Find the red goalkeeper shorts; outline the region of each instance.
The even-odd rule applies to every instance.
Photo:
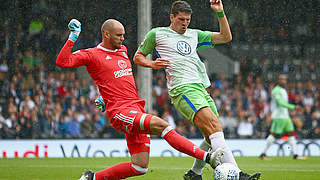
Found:
[[[112,118],[111,119],[111,125],[117,130],[126,134],[126,138],[129,151],[131,155],[142,152],[150,152],[150,121],[152,117],[152,115],[148,114],[146,114],[144,108],[139,105],[137,105],[115,110],[113,113],[114,114]]]

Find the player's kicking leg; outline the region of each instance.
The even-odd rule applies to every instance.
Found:
[[[216,148],[215,151],[208,152],[201,149],[186,138],[180,135],[164,120],[158,117],[143,113],[138,112],[134,117],[133,126],[133,132],[138,133],[144,133],[148,134],[159,135],[166,140],[168,144],[180,152],[184,153],[197,159],[204,161],[209,164],[214,168],[220,164],[224,154],[224,148]],[[133,113],[127,113],[127,116],[131,116]]]
[[[202,176],[201,176],[203,169],[206,164],[205,162],[197,159],[195,159],[194,162],[193,167],[188,171],[183,176],[185,180],[202,180]],[[199,147],[203,150],[207,151],[211,148],[210,144],[207,143],[206,140],[203,140]]]
[[[142,129],[145,129],[145,127],[150,127],[150,132],[155,135],[159,135],[166,140],[168,144],[177,150],[188,155],[200,160],[204,161],[209,164],[210,164],[213,169],[217,166],[220,165],[224,154],[224,149],[222,148],[216,148],[215,151],[206,152],[198,147],[189,140],[186,138],[180,135],[170,126],[169,126],[167,122],[160,118],[155,116],[151,116],[151,120],[149,121],[150,125],[145,126],[144,125]],[[146,118],[142,120],[146,123],[147,119],[148,118]],[[142,124],[139,121],[138,119],[137,123]],[[141,124],[140,127],[141,128]]]
[[[184,180],[202,180],[202,171],[206,163],[200,160],[197,160],[197,158],[194,162],[193,167],[183,175]],[[239,174],[239,180],[256,180],[260,179],[261,173],[259,172],[255,173],[251,175],[242,171]],[[201,143],[200,147],[201,149],[205,149],[206,150],[210,148],[210,146],[205,140]],[[223,161],[222,162],[223,164]]]
[[[259,172],[251,175],[243,172],[241,171],[239,174],[239,180],[259,180],[261,175],[261,173]]]
[[[131,162],[124,162],[117,164],[105,169],[98,171],[94,173],[91,171],[86,170],[82,176],[79,180],[94,180],[117,179],[125,179],[129,177],[144,175],[148,172],[149,155],[150,149],[150,137],[146,134],[136,134],[126,134],[127,145],[131,158]]]
[[[184,179],[185,180],[202,180],[202,176],[197,174],[191,170],[189,170],[189,171],[185,173],[183,177]]]
[[[261,173],[256,173],[251,175],[246,173],[243,173],[241,170],[240,175],[240,176],[239,180],[256,180],[260,179],[260,177]],[[185,173],[184,178],[186,180],[202,180],[202,176],[197,174],[191,170],[189,170],[189,171]]]
[[[203,147],[208,148],[210,147],[214,150],[220,147],[224,149],[225,150],[224,155],[222,159],[222,163],[231,163],[238,167],[237,163],[236,162],[230,149],[228,148],[224,138],[224,134],[223,134],[221,125],[217,117],[216,113],[213,112],[212,108],[208,107],[204,107],[197,112],[194,118],[194,122],[201,130],[206,136],[206,141],[211,143],[203,143],[200,146],[202,149]],[[252,175],[246,174],[248,173],[241,172],[239,178],[240,176],[240,180],[250,180],[259,179],[261,173],[257,173]],[[195,162],[191,170],[197,175],[201,175],[201,172],[204,166],[200,161],[195,161]],[[192,174],[191,173],[191,172],[185,174],[185,176]],[[200,177],[195,175],[194,178],[199,178]]]

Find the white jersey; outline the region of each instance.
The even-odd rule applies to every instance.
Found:
[[[176,87],[184,84],[197,83],[201,83],[206,87],[210,87],[210,82],[208,77],[204,63],[202,62],[197,53],[198,48],[199,49],[209,48],[213,47],[211,43],[212,32],[204,31],[193,29],[187,29],[184,34],[180,34],[174,31],[168,27],[158,27],[160,28],[155,28],[148,32],[145,39],[139,47],[139,51],[145,55],[151,54],[154,49],[159,58],[166,59],[170,61],[170,66],[165,68],[167,81],[167,86],[169,91]]]
[[[294,109],[294,105],[288,103],[288,95],[286,90],[280,86],[277,85],[277,86],[273,88],[272,92],[271,109],[272,112],[271,117],[273,119],[286,119],[290,118],[288,109]]]

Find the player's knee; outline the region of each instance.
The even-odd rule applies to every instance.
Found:
[[[146,174],[148,171],[148,163],[141,165],[133,164],[132,162],[132,167],[137,173],[141,175],[142,174]]]
[[[202,120],[198,119],[195,121],[194,121],[195,123],[203,132],[204,133],[209,135],[216,132],[220,132],[222,131],[222,127],[217,117],[207,117],[206,120]]]
[[[223,131],[222,130],[222,126],[217,116],[213,115],[215,116],[211,116],[207,119],[209,119],[209,124],[210,122],[211,126],[215,132]]]

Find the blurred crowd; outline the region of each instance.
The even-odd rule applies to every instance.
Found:
[[[54,64],[57,54],[68,36],[67,24],[71,18],[78,18],[83,24],[83,29],[74,49],[93,47],[99,43],[101,38],[100,27],[103,21],[108,18],[115,18],[119,20],[125,25],[127,37],[124,43],[128,48],[129,57],[132,57],[137,47],[137,36],[136,1],[125,0],[121,1],[112,0],[108,1],[101,0],[74,2],[70,1],[62,3],[58,1],[42,0],[37,2],[25,1],[7,1],[2,4],[0,14],[0,138],[7,139],[69,138],[115,138],[124,137],[110,126],[110,121],[106,115],[95,108],[94,100],[97,96],[96,87],[89,79],[83,78],[77,69],[60,69]],[[290,103],[296,104],[302,107],[296,111],[289,111],[296,128],[296,133],[299,138],[320,138],[320,86],[318,76],[320,72],[318,61],[306,65],[302,63],[291,67],[290,59],[295,58],[288,56],[286,60],[282,60],[277,64],[270,64],[266,58],[256,62],[253,57],[238,59],[240,63],[240,74],[233,77],[228,77],[224,74],[211,75],[211,86],[208,91],[214,99],[220,115],[220,120],[227,138],[265,138],[268,133],[271,124],[270,113],[270,93],[275,84],[275,77],[269,79],[268,72],[284,73],[289,75],[288,91]],[[302,46],[308,42],[320,42],[319,23],[314,16],[301,16],[305,12],[314,13],[312,9],[319,1],[299,2],[291,4],[292,8],[299,7],[294,16],[282,6],[273,7],[271,1],[265,5],[261,1],[237,2],[226,2],[225,5],[228,15],[233,35],[233,41],[246,43],[254,41],[288,43],[298,43]],[[153,112],[148,112],[166,119],[180,134],[190,138],[202,138],[201,132],[178,113],[172,105],[167,92],[164,70],[153,71]],[[191,27],[207,30],[217,30],[217,23],[212,20],[213,15],[207,4],[196,1],[190,1],[194,11]],[[171,1],[152,1],[153,27],[169,25],[169,13]],[[315,78],[310,78],[290,80],[299,71],[311,72],[315,73]],[[253,5],[263,8],[263,12],[268,12],[269,16],[262,16],[261,9],[247,7]],[[119,4],[113,8],[109,8],[109,4]],[[68,12],[64,9],[74,9]]]
[[[207,89],[213,98],[220,116],[219,118],[227,138],[264,138],[268,135],[271,124],[270,112],[271,92],[276,83],[265,81],[259,76],[255,74],[250,74],[245,77],[240,74],[232,78],[226,78],[225,74],[220,74],[211,81],[211,86]],[[296,131],[296,135],[300,138],[320,138],[320,83],[309,80],[304,82],[300,81],[289,81],[287,89],[289,97],[289,102],[299,106],[298,110],[294,110],[290,111],[291,118],[294,124]],[[153,75],[154,83],[153,89],[154,99],[154,108],[157,113],[170,123],[180,133],[191,138],[195,137],[197,138],[201,137],[200,131],[193,126],[174,109],[170,103],[164,78],[165,74],[160,71]]]
[[[94,101],[96,97],[96,87],[91,83],[84,79],[80,80],[77,77],[75,72],[48,72],[42,71],[45,65],[41,64],[38,70],[35,69],[30,72],[21,70],[4,81],[1,90],[2,96],[5,100],[1,107],[0,118],[1,138],[8,139],[66,138],[92,138],[113,137],[122,136],[111,128],[109,120],[105,114],[100,112],[95,108]]]
[[[283,0],[280,2],[276,0],[261,1],[251,0],[247,0],[245,1],[223,1],[224,8],[230,25],[233,37],[232,42],[260,42],[264,43],[268,42],[277,43],[295,43],[303,45],[311,43],[317,43],[320,39],[320,34],[319,27],[320,23],[318,14],[320,5],[320,2],[316,0],[303,1],[293,0]],[[205,0],[188,0],[191,6],[193,11],[190,27],[205,30],[219,31],[218,22],[213,11],[209,6],[209,1]],[[167,0],[157,1],[153,0],[153,19],[152,23],[154,27],[159,26],[166,26],[170,24],[169,16],[172,0]]]

